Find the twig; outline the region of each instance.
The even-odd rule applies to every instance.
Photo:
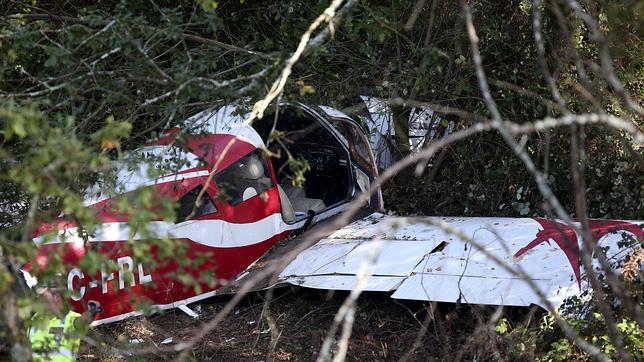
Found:
[[[545,56],[545,47],[542,34],[541,7],[541,0],[533,0],[532,6],[533,14],[533,33],[537,51],[537,58],[544,77],[553,97],[559,106],[559,108],[565,115],[569,113],[566,106],[566,103],[558,89],[555,81],[548,67]]]
[[[629,93],[624,86],[615,73],[613,66],[607,41],[599,27],[597,20],[581,8],[581,6],[574,0],[567,0],[569,7],[574,10],[577,15],[584,21],[591,31],[593,40],[598,44],[600,49],[599,55],[602,73],[603,76],[611,87],[620,97],[627,106],[641,117],[644,117],[644,108],[632,100]]]
[[[404,26],[405,31],[411,31],[416,21],[426,2],[426,0],[417,0],[412,11],[412,12]]]
[[[333,0],[333,2],[326,8],[324,12],[317,17],[300,38],[299,44],[297,48],[287,61],[278,79],[274,82],[267,95],[261,100],[256,102],[248,118],[245,123],[250,124],[257,118],[262,118],[264,112],[273,100],[274,100],[281,94],[294,66],[306,52],[318,47],[328,37],[330,33],[341,19],[357,2],[357,0],[349,0],[336,15],[336,12],[344,0]],[[325,21],[329,23],[329,27],[324,30],[309,42],[314,31]]]

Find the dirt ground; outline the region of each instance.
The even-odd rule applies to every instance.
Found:
[[[196,360],[283,361],[315,360],[334,316],[347,294],[343,292],[328,292],[295,287],[286,287],[275,290],[268,314],[263,312],[265,292],[255,292],[244,299],[227,318],[192,349],[190,356]],[[359,300],[346,360],[397,360],[406,355],[412,360],[452,360],[458,357],[470,360],[467,356],[492,356],[497,342],[481,334],[481,330],[476,328],[481,316],[489,315],[492,310],[438,303],[424,335],[419,339],[429,308],[427,303],[392,300],[388,293],[366,293]],[[164,314],[130,319],[123,322],[99,327],[91,332],[90,337],[119,348],[148,349],[147,354],[119,355],[114,349],[91,347],[85,343],[80,357],[85,360],[119,361],[124,360],[172,360],[178,353],[169,350],[178,343],[188,340],[229,301],[231,297],[214,297],[204,302],[191,305],[194,311],[200,311],[199,318],[193,319],[177,309]],[[173,338],[171,343],[161,344],[168,338]],[[525,314],[526,310],[522,309],[514,314]],[[417,349],[410,351],[416,343]]]

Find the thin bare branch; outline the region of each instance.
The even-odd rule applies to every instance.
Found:
[[[334,0],[325,11],[316,18],[301,37],[299,44],[297,48],[287,61],[279,77],[273,84],[266,96],[255,104],[252,111],[245,122],[248,124],[252,123],[256,118],[262,118],[264,112],[270,104],[281,94],[294,66],[306,52],[318,47],[321,43],[327,39],[332,30],[339,22],[342,18],[357,2],[357,0],[348,0],[346,4],[342,7],[342,11],[336,12],[344,0]],[[324,22],[329,22],[329,27],[318,34],[315,38],[311,39],[313,32]]]

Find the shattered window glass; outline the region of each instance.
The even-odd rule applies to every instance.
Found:
[[[201,216],[217,212],[217,209],[212,200],[207,193],[204,193],[201,199],[201,204],[196,208],[196,203],[199,195],[202,190],[202,185],[194,188],[184,195],[179,201],[179,206],[176,213],[176,223],[195,219]]]
[[[264,156],[259,148],[226,168],[215,176],[216,183],[220,190],[220,196],[234,206],[255,196],[259,195],[273,187]]]
[[[358,162],[365,170],[372,170],[374,165],[370,154],[368,142],[364,134],[357,125],[342,119],[334,118],[332,121],[333,126],[340,131],[341,134],[347,139],[351,154],[354,160]]]

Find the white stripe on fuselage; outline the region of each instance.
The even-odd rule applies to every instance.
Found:
[[[159,178],[155,180],[151,180],[144,183],[145,186],[155,185],[167,182],[175,182],[179,180],[183,180],[198,177],[207,176],[211,173],[207,170],[203,170],[199,171],[196,171],[177,174],[172,175]]]
[[[188,221],[177,224],[164,221],[155,221],[149,222],[147,228],[142,232],[137,231],[130,237],[132,231],[127,222],[121,222],[105,223],[98,227],[94,234],[88,237],[89,242],[121,241],[126,240],[143,240],[167,238],[187,238],[197,243],[211,247],[224,248],[240,247],[257,244],[285,231],[296,229],[301,226],[302,222],[291,225],[284,223],[280,213],[275,213],[263,219],[249,223],[233,223],[222,220],[198,220]],[[33,240],[38,244],[47,244],[83,242],[83,238],[78,235],[78,228],[74,227],[59,231],[53,239],[49,240],[44,236],[39,236]]]
[[[140,177],[132,177],[126,182],[121,180],[119,193],[124,194],[138,189],[142,187],[159,185],[163,183],[172,182],[200,177],[209,176],[210,172],[207,170],[199,170],[201,171],[196,171],[174,174],[150,180]],[[94,197],[87,196],[83,203],[86,206],[90,206],[113,197],[113,195],[102,195],[100,196],[92,196]]]

